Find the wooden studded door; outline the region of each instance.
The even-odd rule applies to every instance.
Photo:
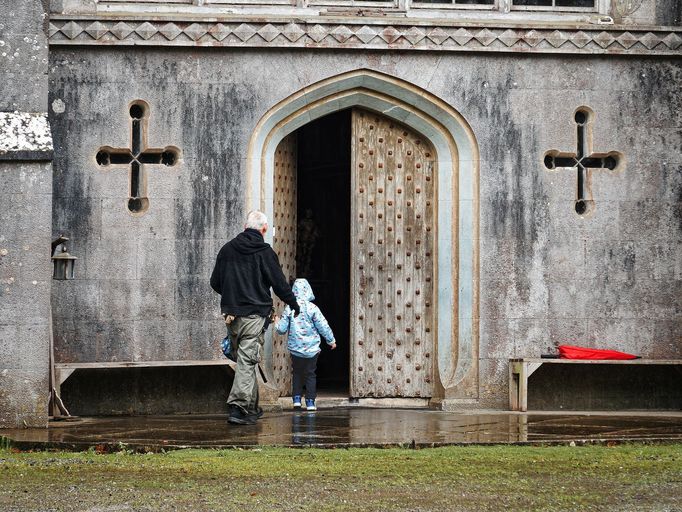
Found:
[[[274,227],[273,248],[277,254],[285,276],[290,281],[296,277],[296,250],[297,200],[297,140],[295,132],[282,139],[276,150],[274,161],[274,181],[273,188],[274,200],[273,219],[272,226]],[[290,361],[287,349],[287,335],[279,335],[273,330],[273,343],[272,360],[274,384],[283,394],[290,392],[291,384],[291,370]],[[274,307],[280,315],[286,305],[275,296]]]
[[[435,192],[436,171],[435,152],[430,142],[409,128],[375,113],[355,108],[352,121],[352,137],[351,328],[351,397],[429,397],[433,395],[433,378],[435,349],[434,288],[435,239],[436,235]]]

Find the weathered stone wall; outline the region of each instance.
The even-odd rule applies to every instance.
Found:
[[[656,23],[663,25],[675,25],[677,26],[682,25],[682,0],[664,0],[658,2],[656,6]]]
[[[36,0],[17,3],[13,0],[0,0],[0,125],[0,427],[43,426],[47,425],[49,321],[51,272],[50,254],[52,174],[51,158],[52,144],[46,119],[47,103],[47,38],[44,32],[46,17],[44,6]]]
[[[531,377],[528,398],[528,410],[586,410],[665,409],[678,411],[682,409],[682,395],[679,390],[682,377],[682,369],[671,365],[601,365],[597,368],[593,365],[545,365],[539,368]]]
[[[682,216],[682,105],[680,60],[672,59],[462,54],[340,52],[336,51],[103,49],[54,48],[50,59],[50,113],[55,139],[54,230],[72,237],[71,252],[80,257],[77,280],[53,287],[57,360],[64,361],[203,359],[220,357],[217,340],[223,335],[217,299],[207,282],[218,247],[241,229],[245,206],[247,142],[258,120],[274,104],[311,83],[346,71],[369,67],[423,87],[455,107],[471,125],[480,147],[480,406],[506,407],[508,357],[537,356],[563,343],[616,348],[649,357],[682,357]],[[128,147],[130,136],[129,104],[138,98],[150,104],[149,147],[178,146],[183,156],[177,167],[148,166],[150,208],[144,216],[134,217],[126,210],[128,174],[123,168],[101,169],[94,159],[100,146]],[[576,174],[574,170],[547,171],[542,162],[546,150],[576,151],[574,111],[582,105],[594,110],[593,150],[622,152],[626,160],[624,172],[593,171],[594,214],[582,218],[574,212]]]
[[[232,383],[232,370],[227,367],[180,367],[79,370],[65,382],[61,389],[61,394],[64,398],[71,413],[80,416],[119,415],[206,414],[227,414],[229,410],[226,402]]]

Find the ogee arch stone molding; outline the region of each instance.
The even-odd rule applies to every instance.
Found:
[[[438,97],[410,83],[375,71],[360,69],[335,76],[308,86],[276,104],[260,119],[249,142],[247,160],[247,208],[261,208],[271,219],[273,211],[273,174],[275,149],[283,138],[309,122],[334,112],[357,106],[379,113],[411,127],[429,139],[436,149],[438,179],[436,195],[437,219],[437,370],[434,376],[440,390],[435,398],[455,401],[476,399],[478,395],[479,320],[478,310],[479,256],[478,252],[479,222],[479,149],[472,130],[462,115]],[[266,360],[271,354],[271,341],[266,346]],[[272,233],[268,233],[268,241],[272,242]]]

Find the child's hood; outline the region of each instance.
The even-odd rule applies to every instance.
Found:
[[[292,289],[296,299],[307,301],[314,301],[315,299],[312,289],[308,281],[304,278],[300,278],[295,280]]]

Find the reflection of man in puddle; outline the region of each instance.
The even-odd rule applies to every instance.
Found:
[[[298,224],[298,230],[297,234],[298,240],[298,274],[302,276],[309,276],[311,272],[312,257],[316,242],[319,236],[319,231],[313,218],[313,213],[311,209],[306,209],[305,216]]]
[[[304,445],[311,444],[315,441],[316,417],[315,412],[308,412],[304,414],[295,413],[291,416],[292,425],[291,429],[292,433],[292,444],[300,444]]]

